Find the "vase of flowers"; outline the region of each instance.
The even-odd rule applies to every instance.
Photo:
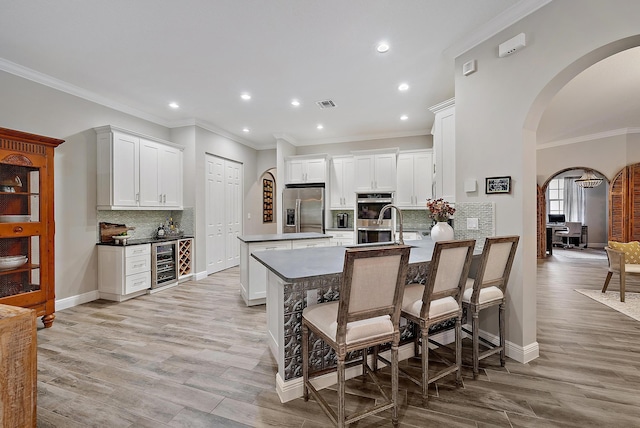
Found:
[[[446,201],[441,198],[433,200],[428,198],[427,202],[427,208],[429,212],[429,217],[437,222],[432,228],[430,234],[431,237],[434,242],[450,240],[454,240],[454,230],[448,223],[449,217],[455,213],[455,209]]]

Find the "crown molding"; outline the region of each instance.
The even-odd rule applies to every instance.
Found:
[[[514,24],[525,17],[551,2],[553,0],[522,0],[478,28],[478,30],[465,36],[443,51],[443,56],[451,58],[456,58]]]
[[[69,94],[92,102],[139,118],[163,126],[168,127],[167,122],[156,116],[117,102],[94,93],[45,74],[9,61],[0,57],[0,70]]]
[[[636,127],[632,127],[630,128],[623,128],[585,135],[562,140],[553,141],[548,143],[541,144],[536,147],[536,150],[540,150],[579,143],[601,139],[624,135],[635,134],[640,133],[640,128]]]
[[[221,128],[209,122],[191,118],[182,120],[169,122],[166,126],[173,129],[174,128],[190,126],[195,126],[203,129],[228,139],[256,150],[262,150],[266,148],[255,145],[253,142],[244,139]]]
[[[349,136],[332,138],[313,140],[306,140],[297,144],[300,146],[307,146],[329,144],[345,143],[350,142],[385,139],[430,135],[430,130],[423,129],[385,134],[374,134],[353,136]]]

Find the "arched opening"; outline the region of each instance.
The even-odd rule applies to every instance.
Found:
[[[261,207],[261,220],[262,222],[261,233],[270,234],[275,234],[277,230],[276,201],[278,193],[276,178],[276,168],[270,168],[262,173],[259,179],[259,186],[261,189],[261,196],[262,200]]]

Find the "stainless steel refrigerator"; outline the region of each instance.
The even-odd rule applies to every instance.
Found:
[[[324,212],[324,185],[287,185],[283,192],[283,206],[284,220],[283,233],[289,233],[312,232],[325,233]]]

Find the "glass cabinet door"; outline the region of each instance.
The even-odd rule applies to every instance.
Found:
[[[0,164],[0,298],[41,291],[41,272],[40,261],[43,259],[41,237],[46,226],[40,222],[42,217],[40,195],[40,185],[41,171],[36,167]]]

